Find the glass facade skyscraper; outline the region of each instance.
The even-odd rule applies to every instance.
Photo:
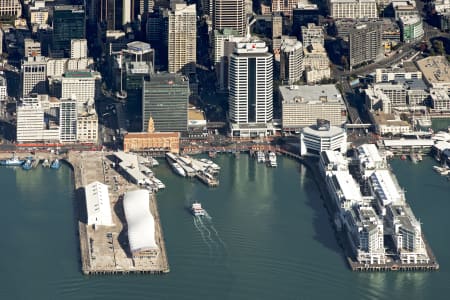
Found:
[[[53,14],[53,26],[52,49],[52,53],[63,52],[65,57],[70,54],[71,44],[71,39],[82,39],[86,38],[86,19],[84,7],[81,5],[63,5],[59,6],[55,6]]]
[[[146,78],[143,85],[142,108],[142,127],[143,131],[147,130],[149,118],[152,117],[154,121],[155,132],[186,132],[188,120],[188,101],[190,93],[189,86],[189,80],[184,76],[180,74],[172,74],[164,72],[151,75],[150,79]]]

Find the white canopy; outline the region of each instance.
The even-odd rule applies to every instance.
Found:
[[[149,208],[149,191],[144,189],[131,191],[124,194],[124,200],[123,200],[125,215],[128,226],[128,236],[130,247],[132,253],[149,250],[153,250],[158,248],[155,239],[155,222]]]

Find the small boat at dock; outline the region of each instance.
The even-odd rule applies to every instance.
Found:
[[[277,160],[275,152],[269,152],[268,157],[268,166],[271,167],[277,167]]]
[[[58,159],[54,159],[56,160],[53,160],[50,166],[50,168],[55,169],[59,169],[61,165],[59,160]]]
[[[32,166],[32,161],[31,159],[27,159],[22,165],[22,169],[24,170],[28,170],[27,171],[32,169],[33,165]]]
[[[21,166],[24,162],[24,160],[21,160],[15,156],[15,154],[13,154],[13,155],[10,159],[2,160],[0,161],[0,165],[3,166]]]
[[[42,162],[42,167],[46,168],[50,167],[50,163],[48,159],[44,159],[43,164]]]

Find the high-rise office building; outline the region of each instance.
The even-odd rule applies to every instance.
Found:
[[[247,23],[246,18],[245,4],[245,0],[214,0],[213,7],[213,27],[215,30],[219,30],[227,28],[229,29],[233,29],[239,32],[240,35],[244,35],[246,31],[246,27]]]
[[[29,38],[25,38],[24,41],[24,57],[35,56],[41,56],[41,44],[40,42]]]
[[[77,101],[73,99],[61,99],[60,106],[59,125],[60,123],[60,140],[62,143],[71,142],[77,142]]]
[[[47,74],[46,72],[47,62],[45,58],[46,57],[38,56],[27,57],[23,62],[21,69],[22,96],[22,98],[32,93],[45,94],[47,93]]]
[[[329,15],[334,19],[377,19],[378,17],[377,0],[328,0]]]
[[[231,132],[232,136],[260,136],[273,134],[273,128],[271,127],[273,115],[273,55],[269,53],[264,41],[247,41],[238,43],[233,53],[230,58],[229,75],[229,113]]]
[[[79,107],[83,105],[87,102],[95,100],[96,90],[96,78],[91,71],[67,71],[63,76],[61,80],[62,90],[62,98],[69,99],[69,98],[77,101]]]
[[[52,55],[59,55],[63,54],[66,58],[70,56],[71,44],[71,39],[82,39],[86,38],[85,11],[83,5],[63,5],[59,6],[55,6],[53,13],[53,26],[52,49]]]
[[[22,8],[21,4],[19,0],[0,0],[0,16],[13,16],[20,17],[22,13]]]
[[[195,4],[187,5],[184,3],[173,3],[171,10],[168,15],[168,69],[170,73],[176,73],[181,72],[186,75],[191,73],[195,73],[196,65],[196,40],[197,36],[196,15],[196,8]]]
[[[0,74],[0,101],[4,101],[6,100],[8,95],[7,88],[7,84],[6,77],[2,74]]]
[[[142,110],[142,130],[145,131],[147,130],[150,117],[153,117],[155,131],[160,132],[186,132],[188,123],[188,101],[190,93],[188,78],[180,74],[172,74],[165,72],[155,74],[151,76],[150,80],[146,79],[143,85]]]
[[[377,23],[372,24],[367,24],[355,26],[349,33],[348,38],[349,58],[348,62],[350,67],[358,65],[365,62],[369,62],[375,60],[382,50],[381,35],[381,26]]]
[[[302,26],[307,26],[308,23],[313,23],[317,25],[319,24],[319,7],[315,4],[298,4],[296,8],[294,8],[292,14],[293,14],[292,31],[294,35],[299,36],[300,32]]]
[[[313,23],[308,23],[307,26],[301,26],[301,36],[304,49],[305,48],[313,44],[319,44],[324,45],[324,31],[322,26],[318,26]]]
[[[302,77],[304,69],[303,62],[303,47],[301,42],[294,37],[287,36],[283,36],[281,40],[280,55],[280,80],[289,84],[292,84],[298,81]]]
[[[273,0],[272,3],[272,12],[274,13],[276,12],[283,13],[284,16],[288,17],[292,16],[292,11],[297,5],[299,1],[297,0]]]
[[[214,30],[214,51],[213,56],[214,62],[219,88],[222,91],[228,91],[228,79],[229,57],[233,52],[237,42],[244,39],[236,30],[232,29],[225,29],[221,30]]]

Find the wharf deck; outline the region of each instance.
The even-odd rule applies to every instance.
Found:
[[[345,259],[352,271],[382,272],[391,271],[434,271],[439,270],[439,264],[431,248],[424,235],[422,233],[422,238],[427,250],[428,255],[430,259],[429,263],[402,263],[398,261],[390,261],[384,264],[365,264],[354,260],[353,258],[351,246],[345,231],[340,231],[336,229],[336,225],[333,221],[335,215],[338,210],[334,204],[330,196],[323,177],[318,168],[318,157],[312,157],[304,158],[290,152],[283,150],[280,153],[287,155],[298,160],[310,170],[321,194],[322,199],[329,215],[330,222],[335,229],[336,237],[338,243],[342,248]]]
[[[115,170],[109,166],[109,160],[105,156],[109,153],[97,152],[82,153],[74,152],[69,152],[68,159],[73,168],[75,180],[75,187],[77,195],[77,207],[84,207],[83,202],[85,201],[84,186],[94,181],[98,181],[108,185],[114,226],[99,226],[87,225],[84,220],[80,220],[78,224],[80,242],[81,266],[84,274],[106,274],[129,273],[169,273],[169,267],[156,199],[154,195],[150,194],[149,208],[154,218],[155,224],[155,237],[160,253],[154,258],[133,258],[130,253],[128,242],[126,222],[123,209],[123,193],[137,188],[136,186],[128,182]]]

